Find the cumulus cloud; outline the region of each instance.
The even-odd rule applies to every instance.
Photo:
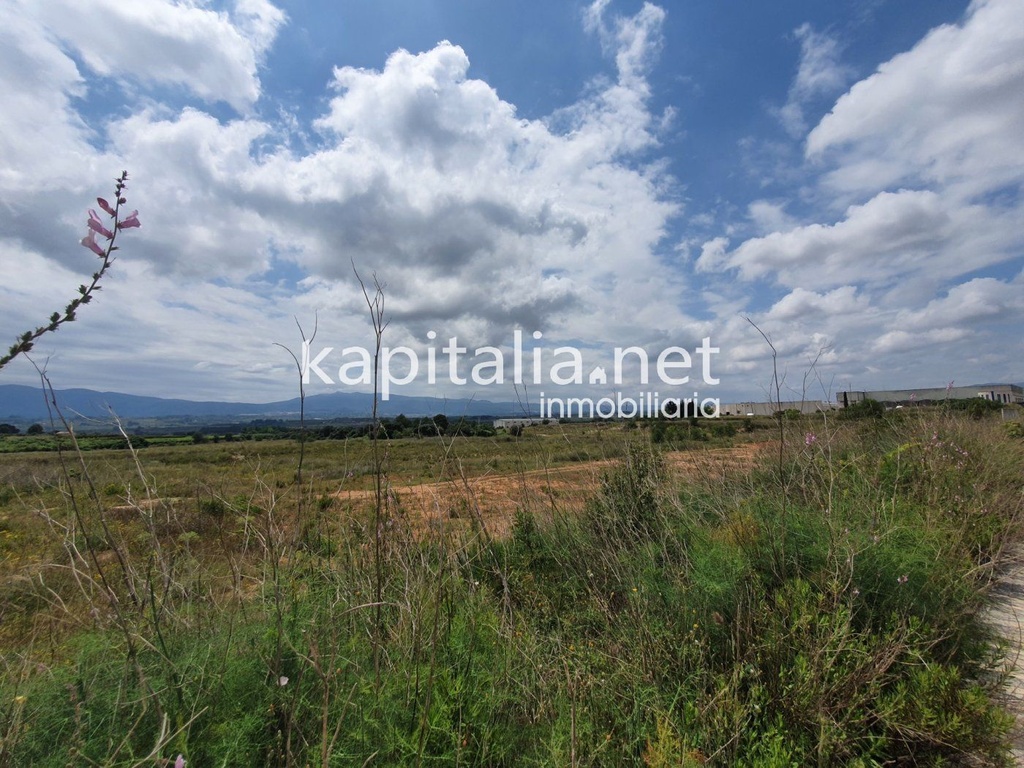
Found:
[[[849,206],[842,220],[828,224],[814,223],[746,240],[731,252],[724,252],[722,240],[710,241],[696,266],[705,272],[722,266],[736,269],[746,281],[768,277],[787,286],[826,287],[852,282],[880,285],[919,273],[929,275],[930,279],[945,279],[1000,262],[1015,255],[1016,236],[1004,220],[1004,214],[981,205],[968,205],[949,200],[930,190],[900,190],[896,192],[881,192],[862,205]]]
[[[223,101],[240,111],[248,111],[260,96],[260,87],[257,68],[262,56],[272,43],[285,16],[282,11],[264,0],[239,0],[232,14],[173,0],[133,0],[129,2],[114,0],[93,0],[88,4],[69,0],[54,0],[43,3],[26,0],[14,0],[19,13],[45,26],[49,34],[76,53],[91,70],[100,75],[127,81],[176,85],[187,89],[209,102]]]
[[[543,330],[547,337],[619,344],[686,343],[707,329],[682,311],[682,276],[667,271],[656,250],[679,207],[664,195],[673,182],[660,163],[643,161],[640,153],[655,146],[662,120],[651,115],[646,74],[659,46],[663,12],[649,4],[633,17],[610,16],[597,3],[592,9],[617,77],[593,81],[579,99],[546,119],[526,120],[487,83],[470,75],[470,58],[460,46],[444,41],[423,52],[394,51],[380,69],[336,67],[329,98],[313,127],[320,137],[310,150],[296,151],[270,119],[245,114],[225,121],[196,104],[177,111],[153,103],[104,124],[108,144],[102,152],[80,137],[81,154],[94,166],[114,156],[132,171],[131,206],[140,208],[144,225],[126,244],[120,261],[132,261],[112,291],[133,305],[118,316],[132,326],[121,335],[139,344],[135,364],[160,366],[154,356],[176,343],[175,357],[198,377],[251,368],[251,360],[273,354],[271,328],[292,332],[291,314],[321,313],[321,338],[347,339],[365,324],[365,307],[354,278],[353,263],[367,280],[374,273],[386,286],[392,344],[422,340],[427,330],[466,334],[478,344],[508,342],[513,327]],[[153,46],[165,46],[179,66],[157,73],[157,66],[132,74],[127,53],[105,54],[102,34],[87,32],[76,44],[86,66],[111,76],[185,81],[202,100],[224,99],[242,110],[258,96],[257,61],[272,41],[283,16],[263,1],[238,2],[231,14],[151,0],[118,12],[114,24],[135,25]],[[53,38],[65,22],[24,11],[38,48],[63,70],[67,91],[81,86],[82,77]],[[23,240],[39,254],[47,223],[42,215],[25,223]],[[59,105],[65,133],[89,137],[67,99]],[[184,54],[195,42],[223,37],[226,46],[202,60]],[[210,363],[217,340],[237,338],[242,327],[247,342],[223,347],[218,364]],[[202,66],[219,66],[222,71],[208,78]],[[248,295],[251,307],[230,319]],[[66,170],[47,189],[68,183]],[[2,158],[27,175],[14,155]],[[112,333],[110,318],[93,321]],[[82,269],[74,252],[66,263]],[[156,23],[170,13],[176,24]]]
[[[71,101],[86,94],[85,79],[74,62],[52,41],[39,21],[26,14],[10,14],[0,29],[0,78],[5,83],[4,108],[0,113],[0,184],[5,191],[30,192],[67,175],[63,169],[68,155],[92,155],[90,140],[94,134],[73,108]]]
[[[268,0],[239,0],[230,5],[149,0],[117,5],[102,0],[107,27],[66,2],[15,1],[0,35],[0,77],[9,85],[0,117],[0,185],[6,212],[0,231],[0,270],[25,276],[16,288],[0,288],[0,328],[27,328],[39,307],[56,307],[92,269],[94,257],[77,245],[85,209],[121,167],[131,170],[130,205],[140,209],[144,227],[126,239],[106,292],[90,309],[90,321],[49,340],[55,363],[76,372],[101,359],[102,375],[132,376],[136,390],[169,395],[201,390],[209,396],[252,397],[273,380],[290,393],[290,360],[272,345],[294,334],[293,317],[320,316],[321,338],[335,345],[364,342],[370,329],[352,266],[386,284],[390,343],[422,343],[427,330],[502,346],[514,327],[543,330],[549,343],[688,345],[708,334],[722,347],[721,367],[746,381],[766,364],[768,351],[746,316],[768,330],[781,355],[804,366],[814,359],[823,375],[877,381],[900,370],[938,371],[935,354],[957,355],[983,378],[1002,378],[1008,325],[1020,314],[1023,151],[1018,129],[1024,109],[1020,0],[975,1],[961,23],[938,28],[838,98],[830,113],[808,132],[810,116],[850,80],[837,38],[806,25],[795,31],[802,52],[782,115],[794,139],[806,135],[806,158],[762,199],[723,202],[736,218],[716,233],[706,220],[684,238],[700,255],[693,261],[664,256],[666,235],[680,219],[679,182],[668,174],[659,143],[672,113],[655,114],[649,79],[662,44],[665,11],[648,3],[632,15],[616,15],[609,0],[595,0],[582,17],[607,57],[610,74],[591,79],[579,97],[542,119],[526,119],[491,84],[475,76],[468,51],[452,41],[382,56],[378,67],[336,66],[315,120],[290,124],[260,111],[260,66],[285,18]],[[119,104],[114,117],[90,107],[90,97]],[[779,152],[770,178],[777,180],[792,153]],[[108,30],[132,42],[113,46]]]
[[[829,316],[834,317],[864,312],[870,307],[866,296],[859,296],[855,286],[843,286],[832,291],[821,294],[801,288],[796,288],[773,305],[767,314],[767,318],[774,321],[807,320],[815,316]]]
[[[943,185],[963,196],[978,195],[1007,184],[1019,185],[1024,174],[1024,154],[1021,150],[1020,127],[1024,122],[1024,4],[1019,0],[974,0],[962,23],[937,27],[910,50],[882,64],[874,74],[853,86],[810,133],[805,148],[809,157],[832,164],[825,181],[839,192],[856,193],[901,185]]]
[[[780,201],[755,201],[730,233],[707,239],[694,266],[699,274],[737,276],[740,286],[722,285],[732,295],[746,295],[747,310],[756,322],[774,330],[779,347],[806,359],[816,339],[828,339],[829,353],[819,359],[819,371],[864,385],[893,386],[949,376],[950,360],[981,378],[1012,378],[1020,369],[1006,368],[1006,350],[1020,344],[1016,334],[1007,335],[1008,323],[1020,316],[1024,210],[1024,145],[1019,128],[1024,122],[1024,4],[1019,0],[974,0],[961,21],[932,29],[912,48],[881,64],[873,74],[849,88],[806,137],[803,168],[801,195],[790,208],[804,211],[801,217],[789,216]],[[803,55],[780,117],[794,138],[805,134],[803,104],[842,85],[850,73],[839,64],[837,43],[806,26],[798,30]],[[785,292],[766,309],[751,299],[767,285]],[[740,370],[749,361],[737,352],[731,360]],[[743,350],[756,354],[756,339]]]
[[[962,329],[969,329],[988,324],[1008,321],[1017,322],[1024,311],[1024,293],[1019,285],[991,278],[977,278],[952,287],[945,296],[934,299],[920,309],[905,310],[898,316],[897,321],[901,326],[913,330],[925,330],[937,326],[950,326]]]

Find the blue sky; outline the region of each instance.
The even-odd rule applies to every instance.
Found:
[[[763,397],[771,377],[771,354],[752,322],[772,337],[786,378],[787,397],[824,398],[844,388],[918,387],[1023,380],[1024,240],[1024,0],[908,0],[644,3],[628,1],[487,3],[467,0],[298,1],[12,0],[0,38],[0,73],[8,100],[0,117],[0,330],[12,339],[64,304],[94,267],[91,254],[78,246],[88,209],[122,168],[130,170],[129,207],[139,209],[143,228],[130,231],[101,295],[71,324],[36,347],[55,384],[197,399],[274,400],[295,394],[295,367],[276,342],[298,349],[296,318],[308,329],[319,323],[313,350],[371,345],[368,317],[352,266],[386,284],[386,344],[427,352],[429,330],[469,347],[494,346],[509,354],[514,329],[542,331],[546,351],[568,344],[583,350],[587,367],[608,364],[614,347],[696,349],[706,336],[721,350],[714,362],[719,385],[697,388],[724,401]],[[421,377],[400,392],[499,399],[509,392],[427,384]],[[1,383],[34,383],[35,371],[22,359],[0,372]],[[314,378],[311,392],[333,390]]]

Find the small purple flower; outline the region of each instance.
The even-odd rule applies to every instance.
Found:
[[[816,443],[817,439],[816,435],[812,432],[808,432],[805,436],[805,445],[810,446]]]
[[[182,754],[179,754],[176,759],[174,764],[174,768],[185,768],[186,764],[186,760]]]
[[[104,236],[108,240],[113,239],[114,235],[111,231],[104,226],[96,213],[94,209],[89,209],[89,218],[87,222],[89,229]]]
[[[136,209],[123,220],[117,224],[118,229],[137,228],[141,226],[141,225],[138,219],[138,211]]]
[[[115,211],[105,199],[101,198],[97,198],[97,203],[102,210],[106,213],[111,216],[116,216]]]
[[[100,257],[102,258],[106,256],[104,249],[95,241],[95,232],[90,229],[80,243],[91,250]]]

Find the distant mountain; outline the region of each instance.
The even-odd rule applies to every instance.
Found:
[[[66,418],[109,419],[111,409],[120,419],[219,418],[242,420],[275,418],[284,419],[298,419],[300,406],[299,398],[268,403],[243,403],[170,399],[82,389],[68,389],[56,391],[57,401]],[[517,403],[462,399],[447,399],[392,395],[388,401],[380,401],[378,411],[381,416],[430,416],[443,413],[449,416],[500,416],[523,415],[523,407]],[[41,388],[20,385],[0,385],[0,422],[46,422],[49,416]],[[338,392],[306,396],[305,415],[312,419],[369,417],[372,413],[373,396],[365,393]]]

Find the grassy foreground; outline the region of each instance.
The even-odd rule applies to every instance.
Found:
[[[430,526],[417,525],[385,492],[380,512],[346,508],[325,490],[352,472],[326,461],[310,445],[303,475],[247,461],[248,490],[210,493],[232,461],[206,466],[208,485],[165,489],[160,471],[124,458],[72,457],[65,472],[39,458],[36,490],[24,469],[0,488],[0,530],[6,564],[0,594],[0,766],[161,766],[184,754],[189,766],[473,765],[477,766],[916,765],[1003,764],[1011,719],[998,704],[1001,651],[980,620],[1002,551],[1019,537],[1024,446],[994,422],[912,409],[858,423],[796,421],[749,471],[700,471],[685,483],[675,482],[641,431],[619,432],[619,464],[604,476],[580,515],[552,504],[519,510],[510,537],[492,538],[481,513],[487,498],[454,517],[441,503]],[[459,482],[460,451],[473,452],[474,442],[434,443],[445,476]]]

